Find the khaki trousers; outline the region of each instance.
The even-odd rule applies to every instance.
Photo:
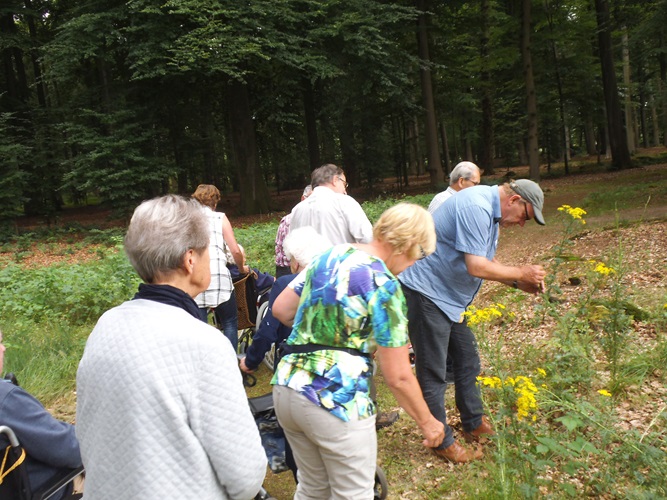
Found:
[[[361,420],[345,422],[312,402],[292,389],[282,386],[274,386],[273,391],[274,403],[277,416],[292,449],[298,469],[297,476],[299,480],[294,500],[372,500],[377,454],[377,439],[375,427],[375,416]]]

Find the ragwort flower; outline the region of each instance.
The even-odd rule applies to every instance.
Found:
[[[581,221],[581,224],[585,224],[585,221],[582,216],[587,214],[587,212],[581,208],[577,207],[572,207],[568,205],[563,205],[557,209],[559,211],[564,212],[571,216],[575,220]]]

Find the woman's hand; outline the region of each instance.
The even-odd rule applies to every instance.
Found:
[[[441,445],[445,435],[444,424],[433,416],[424,400],[420,386],[412,371],[409,361],[409,353],[407,345],[395,348],[389,348],[378,346],[377,353],[385,381],[399,403],[419,426],[424,437],[423,444],[428,447],[435,448]]]

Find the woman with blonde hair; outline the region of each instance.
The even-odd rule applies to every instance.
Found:
[[[299,480],[295,498],[372,498],[377,454],[376,408],[369,394],[369,382],[372,375],[371,355],[375,352],[387,383],[399,403],[418,424],[423,434],[425,446],[435,447],[444,437],[444,426],[430,413],[409,363],[406,304],[396,275],[435,250],[435,234],[433,220],[427,211],[415,204],[401,203],[384,212],[373,228],[373,240],[367,244],[340,244],[318,256],[273,303],[273,313],[281,322],[294,326],[272,381],[276,413],[292,448],[299,471]]]
[[[211,276],[211,283],[207,290],[198,295],[195,300],[200,310],[201,319],[206,322],[209,308],[213,308],[217,324],[221,326],[224,334],[230,341],[236,352],[238,347],[238,328],[237,305],[233,289],[232,279],[227,266],[226,247],[228,248],[241,274],[247,274],[249,269],[245,262],[243,253],[236,241],[231,224],[224,213],[215,211],[221,198],[220,191],[214,185],[200,184],[191,197],[200,202],[208,220],[210,239],[209,247]]]

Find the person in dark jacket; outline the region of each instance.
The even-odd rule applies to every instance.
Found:
[[[274,283],[269,296],[269,307],[256,332],[244,358],[240,362],[240,368],[247,373],[252,373],[258,368],[264,357],[274,343],[278,346],[290,335],[292,328],[282,324],[273,316],[272,307],[276,298],[299,273],[306,268],[312,259],[332,246],[328,239],[319,234],[312,226],[305,226],[292,231],[286,236],[283,246],[285,254],[290,261],[291,274],[279,277]]]
[[[0,425],[10,426],[26,453],[26,463],[29,480],[33,491],[47,484],[65,468],[76,468],[82,466],[82,461],[78,443],[73,425],[55,419],[39,401],[22,388],[3,378],[0,382]],[[71,484],[56,493],[52,498],[59,500],[70,494],[73,488]],[[2,343],[2,332],[0,332],[0,374],[3,369],[5,347]],[[0,434],[0,449],[4,450],[9,444],[5,436]]]

